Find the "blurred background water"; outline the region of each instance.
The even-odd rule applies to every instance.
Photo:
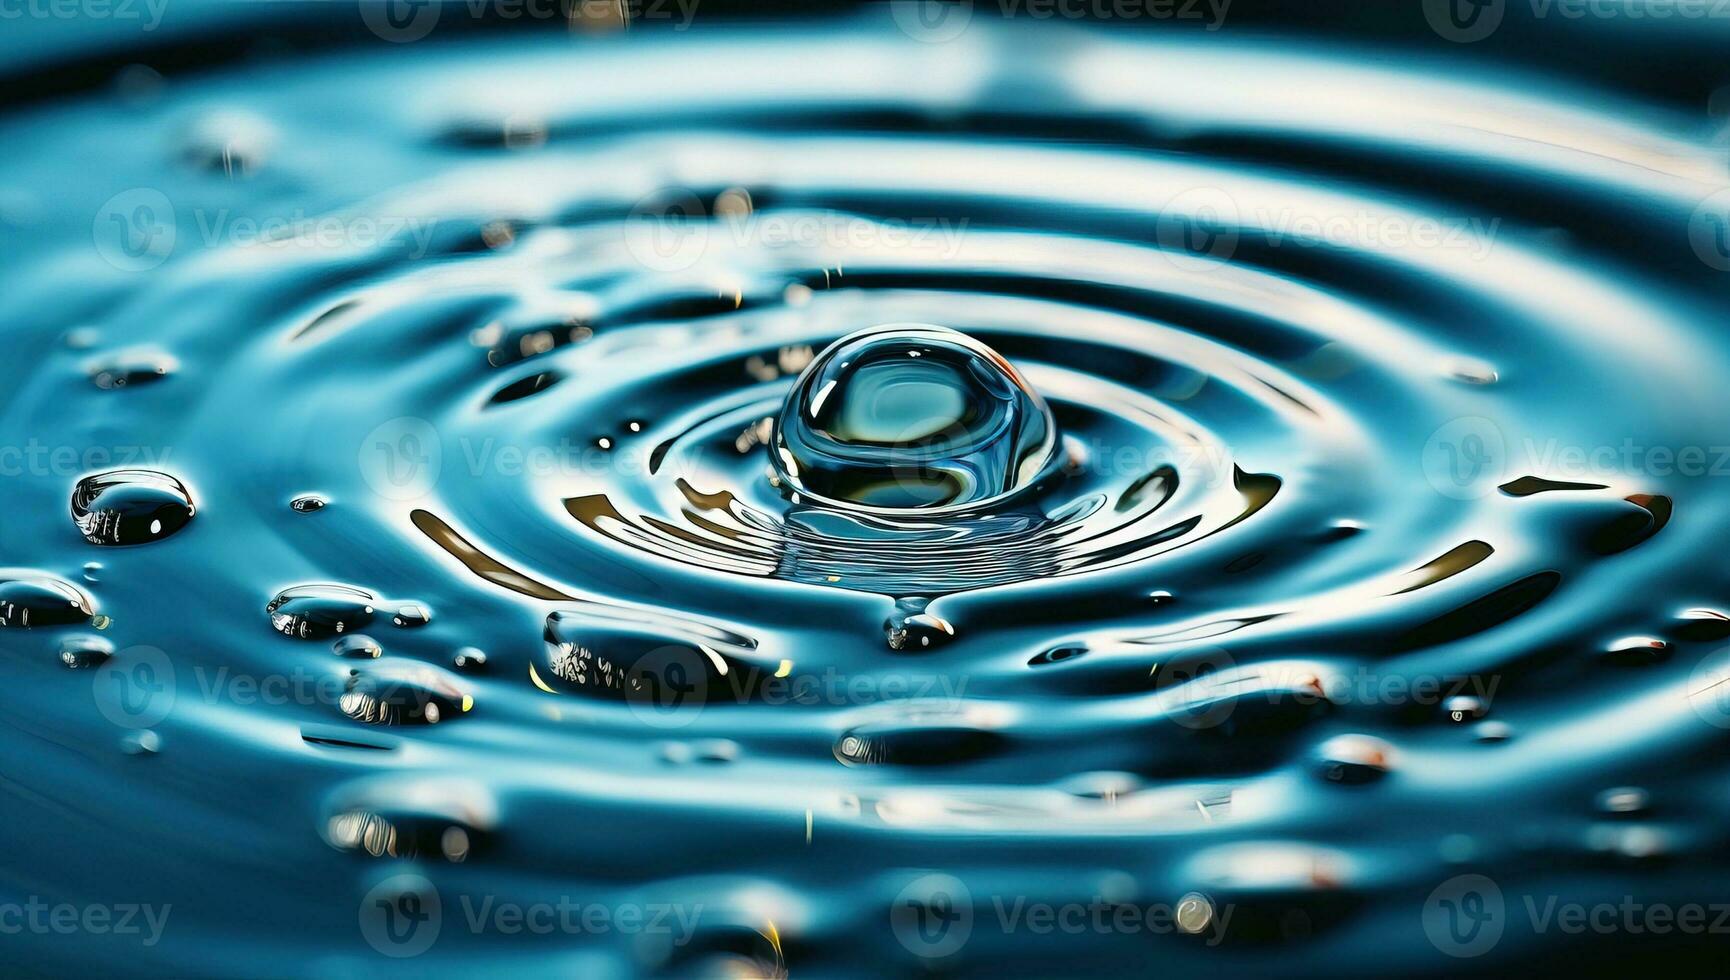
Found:
[[[1730,518],[1725,276],[1730,275],[1730,8],[1698,2],[1275,3],[729,4],[720,0],[402,4],[40,1],[1,5],[0,468],[0,726],[0,925],[8,974],[806,976],[1262,972],[1302,976],[1711,967],[1730,938],[1723,754],[1730,726],[1730,580],[1717,551]]]

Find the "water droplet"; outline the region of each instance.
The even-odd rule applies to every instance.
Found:
[[[1392,769],[1394,754],[1392,746],[1380,739],[1360,734],[1347,734],[1330,738],[1316,750],[1322,774],[1329,781],[1352,784],[1372,782],[1385,776]]]
[[[1604,657],[1608,662],[1621,665],[1636,666],[1660,662],[1670,656],[1671,646],[1666,640],[1648,636],[1630,636],[1615,640],[1606,647]]]
[[[300,513],[312,513],[323,509],[329,502],[327,498],[318,494],[304,494],[291,499],[289,506],[293,510]]]
[[[1512,727],[1505,722],[1497,721],[1485,721],[1478,724],[1473,730],[1473,736],[1477,741],[1487,743],[1496,743],[1508,741],[1512,738],[1514,733]]]
[[[396,603],[379,599],[366,590],[347,585],[320,583],[296,586],[284,590],[274,597],[265,607],[273,628],[285,635],[301,639],[328,639],[349,633],[368,624],[380,613],[390,614],[392,624],[403,629],[426,625],[432,613],[423,604],[411,601]]]
[[[355,659],[376,659],[383,655],[382,646],[374,639],[363,634],[351,634],[337,640],[332,644],[334,653],[341,657]]]
[[[93,601],[74,585],[53,577],[33,572],[0,572],[0,627],[24,628],[80,624],[92,621],[94,613]]]
[[[114,354],[87,367],[86,371],[93,384],[104,390],[113,390],[139,386],[167,379],[179,365],[170,355],[152,350],[135,350]]]
[[[129,755],[151,755],[160,751],[161,745],[161,738],[156,732],[146,729],[128,731],[121,736],[120,744],[123,752]]]
[[[1481,698],[1469,695],[1456,695],[1446,698],[1442,706],[1445,717],[1450,721],[1456,723],[1469,723],[1478,721],[1488,713],[1489,707]]]
[[[275,128],[254,113],[232,110],[221,110],[211,112],[197,119],[187,132],[183,143],[182,156],[188,163],[197,168],[231,177],[251,176],[261,168],[276,140]]]
[[[83,669],[99,666],[112,657],[115,648],[112,642],[102,637],[89,635],[67,637],[61,642],[59,655],[62,662],[66,667],[73,669]]]
[[[1030,483],[1051,463],[1057,440],[1056,425],[1044,401],[1008,362],[984,344],[960,332],[930,325],[898,324],[863,330],[837,341],[810,364],[791,389],[775,425],[772,464],[784,486],[829,502],[901,509],[950,507],[988,502]]]
[[[432,616],[431,610],[422,604],[414,602],[404,602],[391,609],[392,625],[401,628],[417,628],[428,624]]]
[[[82,568],[83,577],[86,582],[95,583],[99,581],[100,573],[103,567],[101,563],[92,561],[84,564]]]
[[[153,470],[128,469],[105,472],[83,478],[75,485],[71,499],[71,515],[85,539],[92,544],[113,546],[144,544],[169,536],[187,525],[195,513],[195,507],[185,486],[174,477]]]
[[[302,639],[322,639],[338,636],[372,620],[377,599],[369,592],[349,586],[330,584],[312,584],[293,587],[280,592],[266,607],[273,628],[286,635]]]
[[[454,676],[435,666],[409,661],[399,662],[381,661],[352,672],[339,701],[341,712],[356,721],[380,725],[435,724],[471,711],[474,699],[458,685]]]
[[[897,601],[895,610],[884,623],[885,637],[889,649],[897,651],[916,652],[932,649],[954,639],[956,628],[944,619],[925,611],[926,599],[910,598]]]
[[[1599,811],[1609,814],[1625,815],[1642,813],[1647,810],[1650,804],[1650,796],[1645,789],[1637,787],[1625,786],[1607,789],[1601,792],[1595,800],[1595,806]]]
[[[475,647],[470,646],[459,649],[452,658],[453,667],[459,671],[470,674],[480,673],[484,671],[488,662],[487,653]]]
[[[1730,638],[1730,614],[1712,608],[1692,608],[1683,611],[1677,618],[1679,625],[1677,631],[1680,638],[1695,641],[1716,641]]]
[[[498,824],[498,806],[492,794],[481,785],[464,780],[437,778],[419,778],[362,782],[338,791],[323,819],[322,836],[335,849],[376,857],[413,858],[423,855],[440,855],[453,863],[464,861]]]
[[[1458,358],[1448,363],[1445,369],[1446,373],[1454,380],[1467,384],[1484,386],[1495,384],[1499,379],[1499,373],[1493,366],[1485,362],[1464,358]]]
[[[1007,744],[1003,736],[987,727],[973,713],[950,710],[929,711],[899,710],[896,715],[884,720],[855,726],[837,737],[833,750],[836,759],[849,767],[885,765],[912,766],[950,765],[988,756]]]

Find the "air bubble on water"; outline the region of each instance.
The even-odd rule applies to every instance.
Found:
[[[71,498],[71,516],[87,542],[98,545],[119,546],[149,543],[171,535],[185,526],[195,516],[195,508],[189,492],[179,480],[165,473],[140,468],[105,472],[82,478],[74,487]]]
[[[382,646],[374,639],[363,634],[351,634],[340,638],[333,643],[333,652],[340,657],[355,659],[377,659],[383,655]]]
[[[148,349],[138,349],[113,354],[88,364],[84,371],[96,387],[106,390],[133,388],[163,380],[171,376],[179,367],[177,360],[166,353]]]
[[[314,493],[298,495],[291,500],[289,505],[291,509],[299,513],[311,513],[321,510],[328,505],[328,498],[322,495]]]
[[[1485,362],[1467,358],[1457,358],[1447,363],[1444,368],[1445,374],[1453,380],[1472,385],[1485,386],[1495,384],[1499,379],[1499,373],[1493,366]]]
[[[1133,773],[1116,771],[1095,771],[1082,773],[1064,779],[1058,785],[1064,792],[1080,798],[1100,801],[1109,804],[1145,788],[1145,780]]]
[[[897,601],[894,610],[884,624],[885,639],[890,650],[904,652],[919,652],[936,648],[953,639],[956,634],[955,627],[946,620],[926,611],[927,600],[920,598],[904,598]]]
[[[161,747],[161,738],[156,732],[146,729],[128,731],[122,735],[120,743],[123,752],[129,755],[150,755],[159,752]]]
[[[113,643],[102,637],[91,635],[70,636],[61,641],[59,655],[61,662],[70,669],[84,669],[99,666],[111,658],[115,649]]]
[[[832,344],[805,369],[788,394],[775,425],[771,462],[784,487],[836,504],[912,510],[960,507],[994,500],[1029,484],[1053,461],[1058,434],[1049,407],[1009,363],[984,343],[957,331],[924,324],[892,324],[856,332]]]
[[[1060,663],[1081,658],[1088,653],[1088,647],[1081,643],[1068,643],[1057,645],[1043,650],[1029,659],[1028,665],[1037,667]]]
[[[1613,641],[1605,647],[1604,657],[1608,662],[1620,665],[1637,666],[1661,662],[1670,655],[1671,645],[1665,640],[1649,636],[1628,636]]]
[[[82,567],[82,576],[85,581],[91,583],[99,582],[100,574],[103,568],[102,564],[98,562],[92,561],[84,563]]]
[[[452,665],[456,670],[470,674],[480,673],[484,671],[488,661],[487,654],[481,649],[471,646],[466,646],[456,651],[452,659]]]
[[[409,780],[393,779],[357,783],[338,791],[323,815],[321,833],[327,843],[335,849],[377,858],[412,858],[431,855],[455,863],[466,860],[498,825],[498,804],[490,791],[480,784],[466,780],[439,778],[417,778]]]
[[[1489,711],[1488,704],[1478,697],[1469,695],[1455,695],[1445,699],[1442,706],[1444,717],[1450,721],[1459,724],[1476,722],[1484,717]]]
[[[334,584],[310,584],[288,588],[277,594],[265,607],[272,627],[285,635],[301,639],[326,639],[346,633],[371,621],[375,613],[377,599],[371,592],[350,586]]]
[[[471,710],[475,699],[458,684],[454,676],[440,668],[412,661],[400,662],[381,661],[352,671],[338,703],[341,712],[353,720],[376,725],[434,724],[459,716]]]
[[[1514,734],[1512,727],[1505,722],[1497,721],[1484,721],[1475,726],[1473,730],[1473,736],[1477,741],[1485,743],[1498,743],[1510,740]]]
[[[392,624],[399,628],[416,628],[426,625],[432,617],[431,610],[423,604],[415,602],[404,602],[390,609]]]
[[[1641,814],[1650,807],[1650,795],[1644,788],[1629,786],[1609,788],[1599,793],[1595,800],[1595,809],[1607,814],[1624,815]]]
[[[1730,615],[1717,609],[1698,607],[1684,610],[1677,617],[1677,634],[1682,639],[1696,641],[1715,641],[1730,639]]]
[[[100,629],[106,624],[97,621],[92,599],[71,583],[40,573],[28,571],[0,571],[0,627],[25,628],[82,624],[88,622]]]
[[[1371,782],[1383,778],[1394,766],[1394,751],[1391,745],[1381,739],[1361,734],[1346,734],[1331,738],[1318,747],[1316,754],[1322,776],[1332,782],[1355,784]]]
[[[1167,605],[1175,601],[1175,596],[1170,591],[1164,590],[1152,590],[1147,595],[1147,599],[1152,605],[1159,606]]]
[[[239,110],[226,109],[209,112],[195,120],[187,129],[182,141],[181,156],[189,165],[202,170],[231,177],[251,177],[262,168],[277,140],[276,128],[256,114]]]

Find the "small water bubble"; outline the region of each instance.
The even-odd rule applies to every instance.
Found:
[[[1045,402],[1006,360],[979,341],[957,331],[922,324],[896,324],[861,331],[837,341],[811,363],[793,386],[776,421],[771,461],[785,486],[830,502],[902,509],[943,508],[989,501],[1031,483],[1054,458],[1057,427]]]
[[[1680,638],[1693,641],[1714,641],[1730,639],[1730,615],[1717,609],[1699,607],[1685,610],[1677,616],[1678,623],[1677,632]]]
[[[1670,656],[1671,646],[1667,641],[1655,637],[1645,636],[1630,636],[1618,639],[1607,645],[1604,652],[1604,658],[1609,662],[1620,665],[1637,666],[1660,662]]]
[[[161,747],[161,737],[155,732],[148,729],[139,729],[126,732],[121,737],[120,743],[123,752],[129,755],[150,755],[159,752]]]
[[[946,620],[926,611],[926,599],[909,598],[897,601],[895,610],[885,622],[884,629],[888,648],[895,651],[918,652],[935,648],[953,639],[956,634],[955,627]]]
[[[320,494],[310,493],[297,496],[291,500],[289,505],[291,509],[299,513],[311,513],[321,510],[328,505],[328,498]]]
[[[383,653],[382,646],[374,639],[363,634],[350,634],[333,642],[333,652],[340,657],[355,659],[378,659]]]
[[[167,354],[152,350],[132,350],[111,355],[87,366],[85,372],[96,387],[106,390],[114,390],[139,386],[161,381],[171,376],[178,367],[178,362]]]
[[[376,725],[435,724],[461,715],[473,709],[474,699],[456,682],[456,678],[439,668],[422,663],[381,661],[374,665],[353,670],[338,703],[342,713],[357,721]]]
[[[1360,734],[1346,734],[1329,739],[1317,748],[1317,757],[1323,777],[1330,781],[1351,784],[1372,782],[1385,776],[1393,767],[1394,751],[1391,745],[1380,739]]]
[[[187,525],[195,514],[195,507],[187,489],[177,478],[156,471],[140,469],[108,471],[83,478],[75,485],[71,499],[71,512],[78,529],[89,543],[108,546],[136,545],[156,541],[173,534]]]
[[[452,665],[456,670],[470,674],[480,673],[484,671],[488,662],[487,654],[479,648],[470,646],[459,649],[452,658]]]
[[[85,563],[82,567],[82,576],[85,581],[91,583],[97,583],[100,579],[100,573],[104,566],[99,562],[92,561]]]
[[[1442,706],[1444,715],[1449,721],[1459,724],[1476,722],[1484,717],[1489,711],[1488,704],[1479,697],[1468,695],[1455,695],[1445,699]]]
[[[1513,736],[1514,732],[1511,726],[1504,722],[1498,721],[1483,721],[1473,728],[1473,736],[1477,741],[1485,743],[1498,743],[1510,740]]]
[[[427,625],[432,617],[431,610],[423,604],[414,602],[406,602],[398,605],[391,611],[391,620],[393,625],[399,628],[416,628]]]
[[[1644,788],[1629,786],[1609,788],[1599,793],[1595,800],[1595,808],[1606,814],[1627,815],[1643,813],[1650,807],[1650,795]]]
[[[59,656],[62,663],[70,669],[85,669],[99,666],[113,656],[115,647],[112,642],[102,637],[90,635],[66,637],[60,644]]]
[[[1499,373],[1493,366],[1485,362],[1466,358],[1459,358],[1448,362],[1443,370],[1451,379],[1467,384],[1485,386],[1495,384],[1499,379]]]
[[[322,639],[338,636],[370,621],[375,613],[376,598],[369,592],[350,586],[331,584],[310,584],[285,589],[271,600],[266,609],[273,628],[285,635],[301,639]]]
[[[198,169],[231,177],[248,177],[258,172],[264,164],[277,139],[276,129],[261,117],[249,112],[234,110],[220,110],[208,113],[194,121],[183,137],[181,156],[187,163]]]
[[[27,572],[0,572],[0,627],[24,628],[81,624],[89,622],[101,629],[104,624],[96,621],[93,604],[89,597],[72,584],[44,574]]]

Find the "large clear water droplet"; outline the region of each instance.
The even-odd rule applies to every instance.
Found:
[[[78,529],[88,542],[99,545],[135,545],[160,540],[183,528],[194,516],[195,508],[187,488],[176,478],[153,470],[125,469],[96,474],[79,480],[71,496],[71,512]]]
[[[900,509],[958,507],[993,500],[1028,484],[1050,464],[1056,447],[1057,428],[1045,402],[1004,358],[976,339],[948,328],[918,324],[892,324],[857,332],[838,341],[811,362],[790,392],[775,425],[771,459],[784,487],[827,502]]]

